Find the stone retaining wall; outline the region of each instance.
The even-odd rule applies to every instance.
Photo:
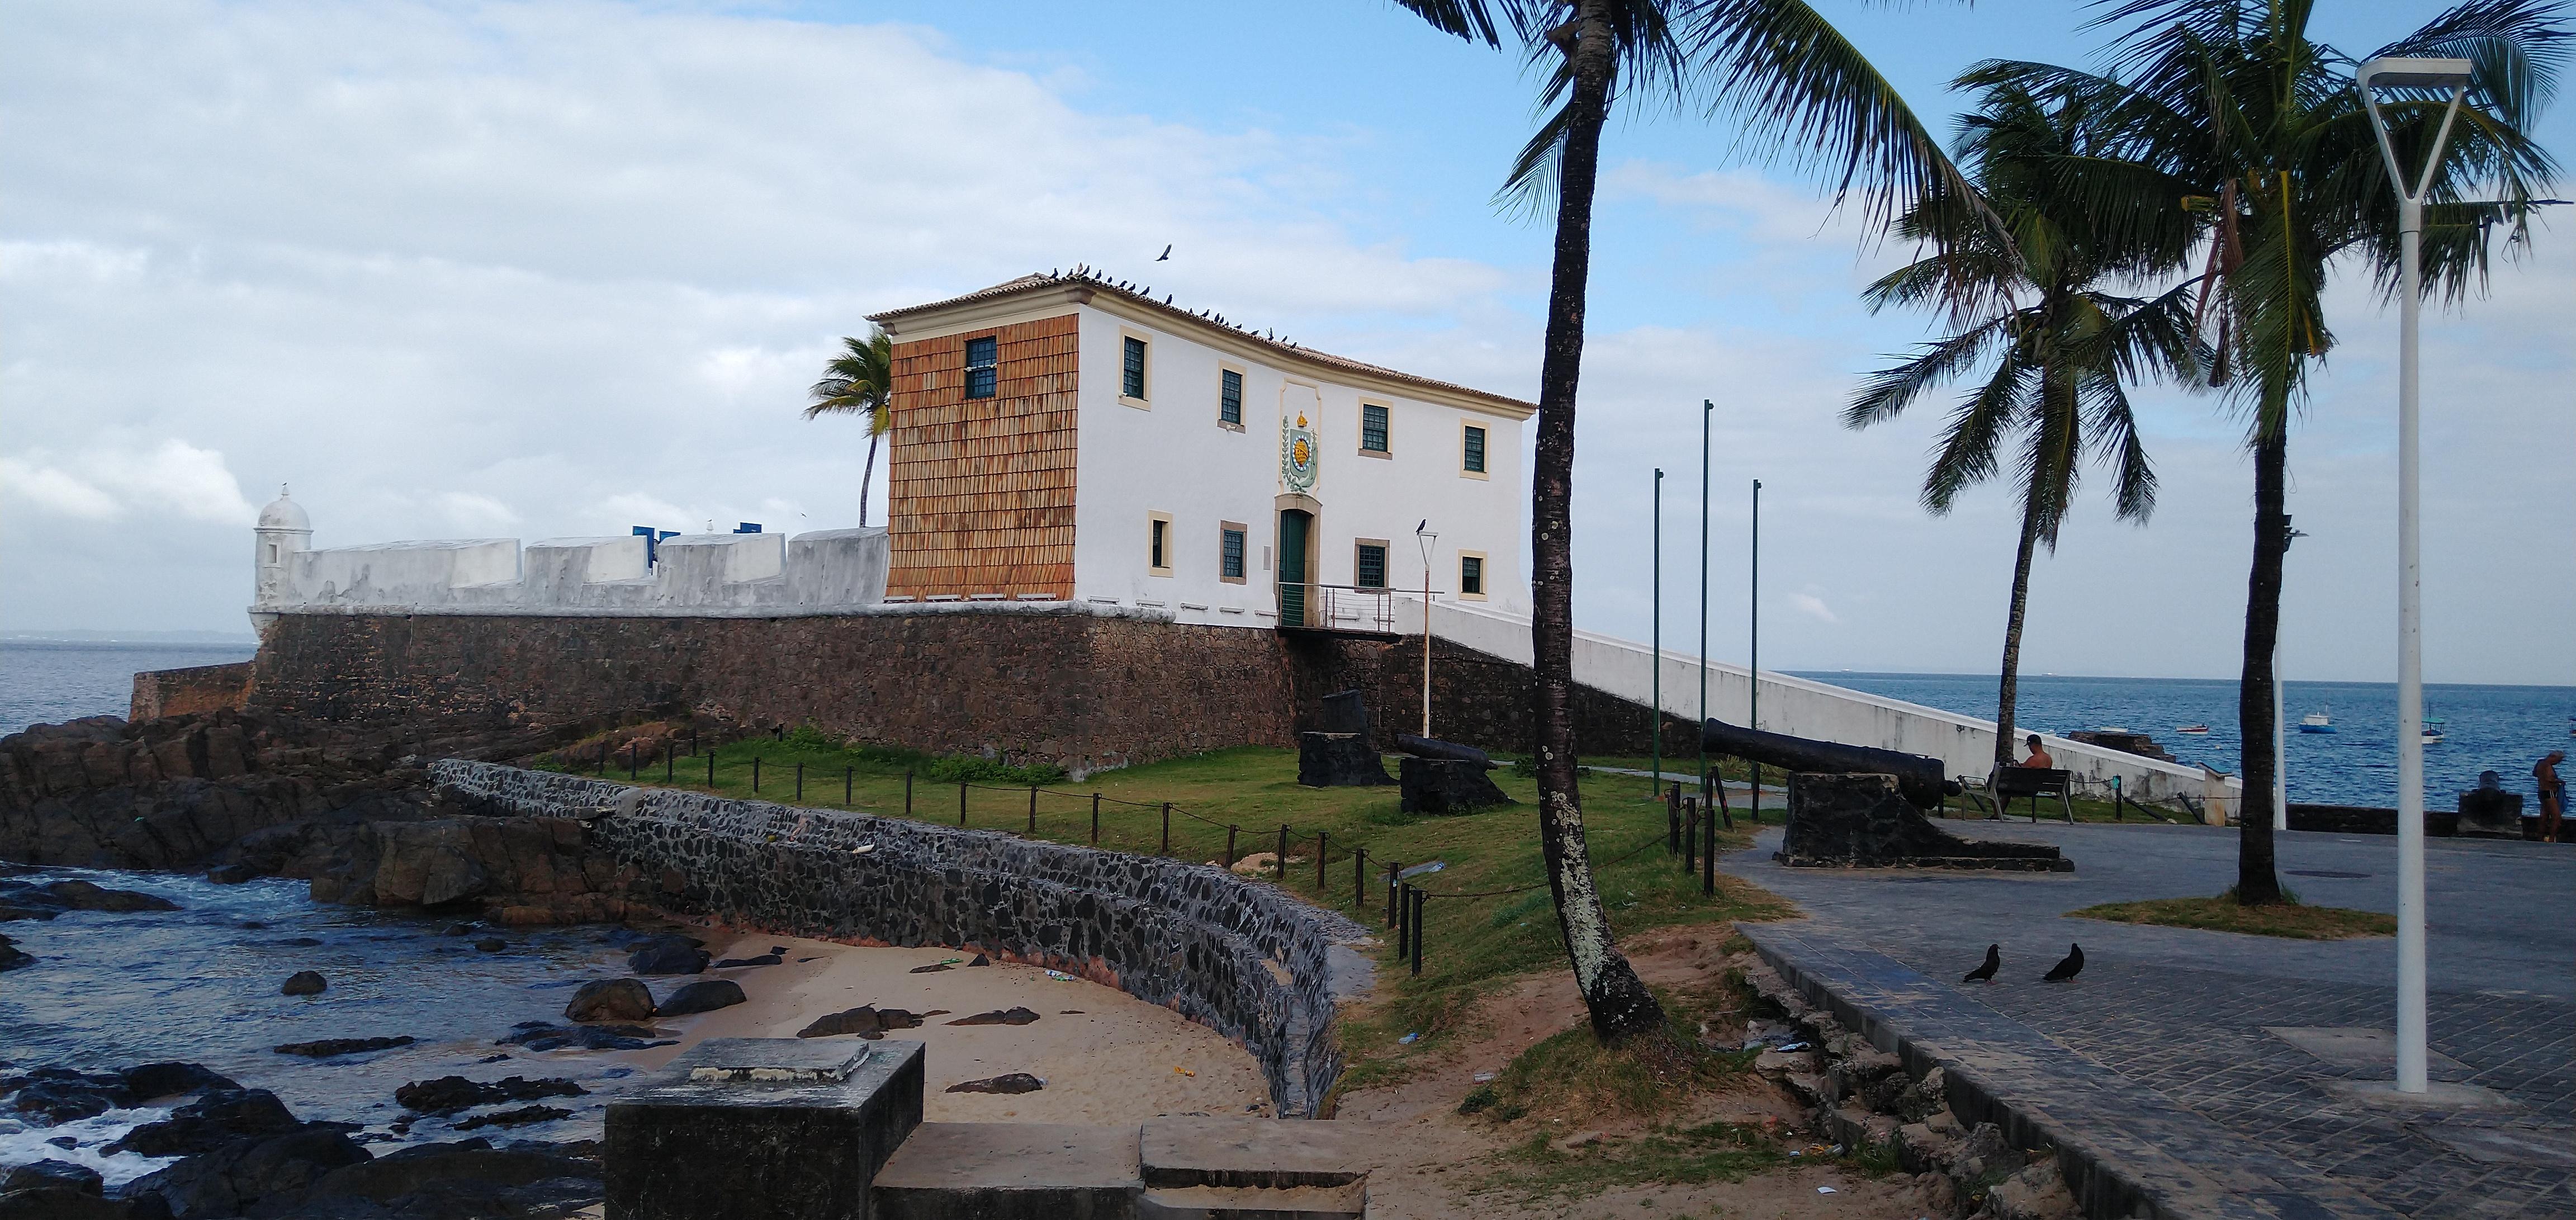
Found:
[[[128,719],[135,722],[165,717],[239,710],[246,706],[255,663],[248,661],[139,673],[133,676]]]
[[[1368,988],[1370,966],[1353,945],[1369,936],[1358,924],[1217,868],[892,818],[740,800],[450,759],[430,769],[442,799],[482,813],[559,818],[632,804],[589,824],[590,843],[654,879],[671,907],[740,926],[857,942],[970,948],[1083,976],[1170,1009],[1235,1039],[1261,1063],[1281,1117],[1310,1117],[1340,1074],[1342,1060],[1332,1022],[1336,1003]]]

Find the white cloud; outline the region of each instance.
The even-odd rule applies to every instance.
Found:
[[[99,447],[61,458],[37,448],[22,458],[0,458],[0,487],[44,512],[90,520],[113,520],[135,512],[169,515],[196,521],[248,525],[254,513],[226,466],[223,454],[172,439],[146,450]]]
[[[1842,621],[1820,597],[1811,592],[1802,591],[1790,594],[1789,600],[1797,609],[1811,617],[1827,624],[1837,624]]]

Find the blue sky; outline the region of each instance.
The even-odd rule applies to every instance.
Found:
[[[794,414],[826,351],[870,312],[1085,261],[1326,349],[1533,398],[1549,230],[1496,212],[1489,197],[1532,120],[1520,58],[1433,34],[1387,4],[361,4],[141,0],[126,10],[40,1],[19,8],[0,61],[0,306],[15,332],[0,391],[0,628],[237,628],[247,595],[247,514],[289,480],[329,546],[406,537],[571,535],[721,517],[801,530],[848,523],[863,445]],[[1606,144],[1577,468],[1578,621],[1642,638],[1650,615],[1649,472],[1666,468],[1666,623],[1690,630],[1701,398],[1716,400],[1712,651],[1742,656],[1747,480],[1764,478],[1764,662],[1781,668],[1988,670],[1998,649],[2014,522],[2000,488],[1935,521],[1913,499],[1940,405],[1862,435],[1832,422],[1859,373],[1928,333],[1922,317],[1866,315],[1855,291],[1896,260],[1794,174],[1744,165],[1731,128],[1668,112],[1627,115]],[[2480,303],[2427,318],[2427,677],[2437,681],[2576,683],[2576,309],[2566,219]],[[2096,487],[2035,577],[2027,670],[2164,676],[2235,672],[2251,483],[2231,422],[2205,397],[2141,395],[2165,494],[2149,528],[2112,523]],[[2293,449],[2293,511],[2310,535],[2291,557],[2286,664],[2296,678],[2374,680],[2393,672],[2393,317],[2361,291],[2339,291],[2330,318],[2343,340]],[[1945,134],[1952,74],[1989,55],[2085,62],[2101,42],[2066,4],[1826,6]],[[2327,4],[2317,28],[2356,54],[2431,16],[2432,4]],[[2562,106],[2543,129],[2563,157],[2576,123]]]

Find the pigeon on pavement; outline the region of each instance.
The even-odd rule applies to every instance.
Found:
[[[1996,976],[2001,966],[1999,944],[1990,944],[1982,964],[1964,976],[1962,982],[1992,981]]]
[[[2073,980],[2086,963],[2080,945],[2070,944],[2070,953],[2046,974],[2043,981],[2058,982]]]

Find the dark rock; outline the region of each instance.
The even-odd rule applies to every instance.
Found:
[[[1000,1025],[1024,1026],[1040,1019],[1040,1015],[1026,1007],[1014,1007],[1009,1009],[986,1012],[959,1018],[946,1023],[950,1026]]]
[[[788,947],[783,945],[773,945],[769,950],[769,954],[774,955],[782,955],[788,951]]]
[[[431,1080],[408,1083],[397,1090],[395,1100],[406,1109],[425,1114],[446,1115],[475,1106],[505,1101],[528,1101],[547,1097],[583,1095],[585,1091],[567,1078],[544,1078],[531,1080],[516,1076],[489,1083],[472,1081],[460,1076],[449,1076]]]
[[[257,1208],[262,1214],[282,1214],[293,1208],[307,1190],[331,1171],[369,1161],[370,1153],[337,1128],[319,1126],[270,1137],[235,1141],[210,1152],[188,1158],[130,1184],[123,1193],[130,1199],[156,1198],[173,1220],[236,1216]]]
[[[1958,839],[1934,826],[1899,790],[1897,777],[1884,774],[1791,773],[1788,785],[1788,822],[1776,860],[1791,866],[1830,867],[1926,867],[1987,868],[2026,871],[2072,871],[2055,846]]]
[[[664,1017],[695,1014],[743,1003],[748,999],[739,984],[729,980],[706,980],[685,985],[657,1005],[656,1013]]]
[[[454,1129],[460,1131],[491,1127],[507,1128],[557,1120],[572,1116],[570,1110],[538,1105],[530,1105],[511,1110],[498,1111],[472,1117],[454,1124]]]
[[[319,994],[327,990],[327,982],[320,973],[308,970],[298,972],[288,978],[281,986],[281,994],[291,996],[303,996]]]
[[[654,938],[637,948],[629,957],[630,970],[639,975],[671,975],[700,973],[708,966],[711,956],[691,938],[669,936]]]
[[[657,1040],[660,1031],[637,1025],[590,1025],[566,1027],[544,1022],[528,1022],[516,1027],[510,1035],[498,1040],[498,1045],[517,1045],[532,1051],[548,1051],[573,1047],[588,1050],[633,1050],[671,1044],[670,1040]]]
[[[452,937],[462,937],[471,935],[473,931],[472,925],[465,923],[454,923],[443,929],[441,935]]]
[[[1299,733],[1298,784],[1309,787],[1379,786],[1396,782],[1386,775],[1378,750],[1364,735],[1320,732]]]
[[[991,960],[986,954],[979,953],[965,965],[971,968],[976,967],[987,967],[991,965]]]
[[[953,967],[947,963],[935,963],[911,968],[907,973],[920,974],[950,971]]]
[[[950,1086],[945,1092],[952,1093],[1022,1094],[1042,1090],[1045,1081],[1026,1073],[1009,1073],[1000,1076],[963,1082]]]
[[[263,871],[257,865],[246,863],[234,863],[217,866],[206,872],[207,880],[215,884],[228,885],[242,884],[263,875]]]
[[[24,920],[49,921],[58,917],[59,910],[49,906],[38,906],[0,901],[0,922]]]
[[[624,1021],[643,1020],[655,1014],[656,1004],[646,984],[636,978],[592,981],[581,986],[566,1006],[565,1018],[578,1022],[610,1020]]]
[[[720,960],[713,963],[713,969],[723,969],[762,966],[782,964],[783,958],[775,953],[746,958],[732,958]]]
[[[4,935],[0,935],[0,972],[34,964],[38,959],[15,947],[14,940]]]
[[[121,1077],[108,1074],[88,1074],[60,1068],[37,1068],[23,1076],[11,1101],[21,1114],[43,1117],[46,1126],[93,1116],[132,1104],[135,1100],[125,1089]]]
[[[0,1177],[0,1193],[49,1188],[70,1190],[76,1193],[95,1196],[102,1194],[102,1175],[89,1167],[59,1160],[46,1159],[30,1164],[10,1167]]]
[[[122,1199],[109,1199],[68,1186],[50,1185],[0,1192],[0,1220],[141,1220],[146,1214],[145,1205]],[[166,1216],[166,1208],[153,1208],[148,1214],[154,1220]]]
[[[487,1139],[475,1138],[449,1143],[416,1145],[334,1171],[311,1187],[308,1199],[318,1206],[334,1200],[365,1201],[388,1206],[407,1200],[414,1204],[445,1202],[438,1193],[465,1185],[487,1191],[497,1188],[518,1188],[569,1179],[587,1181],[595,1199],[601,1168],[594,1162],[567,1155],[551,1146],[522,1144],[507,1150],[493,1148]],[[517,1209],[450,1212],[432,1210],[434,1215],[520,1215]],[[399,1214],[409,1217],[415,1208],[405,1206]]]
[[[508,946],[504,940],[497,938],[485,938],[474,941],[474,948],[480,952],[491,953],[497,953],[505,950]]]
[[[196,1063],[170,1061],[145,1064],[125,1069],[120,1075],[124,1087],[131,1096],[139,1101],[186,1093],[203,1093],[210,1090],[234,1090],[242,1087],[234,1081]]]
[[[317,1059],[355,1053],[369,1052],[414,1044],[415,1038],[409,1036],[329,1039],[306,1042],[283,1044],[273,1047],[273,1052]]]
[[[269,1137],[297,1130],[303,1125],[270,1091],[259,1089],[214,1089],[173,1110],[166,1119],[137,1126],[104,1150],[110,1154],[126,1151],[153,1157],[192,1155],[207,1152],[244,1139]]]
[[[797,1033],[799,1038],[851,1035],[873,1038],[882,1036],[886,1027],[876,1007],[864,1006],[822,1016]]]
[[[177,904],[161,897],[137,891],[108,889],[87,881],[74,879],[58,881],[44,887],[44,891],[71,909],[116,912],[155,911],[178,910]]]
[[[1462,759],[1428,758],[1408,755],[1400,762],[1401,808],[1404,812],[1438,815],[1467,812],[1473,809],[1515,803],[1488,778],[1489,765]]]

